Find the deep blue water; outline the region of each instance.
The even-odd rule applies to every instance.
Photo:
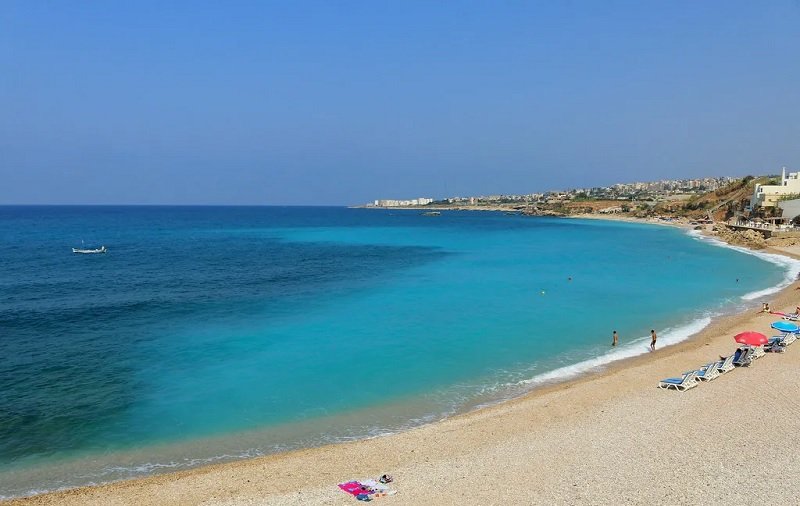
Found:
[[[677,229],[610,222],[508,216],[500,213],[448,212],[433,218],[416,212],[334,208],[204,207],[0,207],[0,496],[135,475],[167,463],[174,468],[219,457],[254,454],[395,430],[518,393],[542,378],[557,377],[575,364],[600,357],[606,360],[642,351],[650,328],[659,328],[664,345],[684,338],[703,325],[709,316],[743,304],[741,296],[782,283],[789,267],[698,240]],[[69,249],[82,243],[109,247],[106,255],[75,255]],[[608,346],[612,329],[619,331],[623,346],[612,355]]]

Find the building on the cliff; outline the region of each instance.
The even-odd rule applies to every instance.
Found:
[[[763,185],[759,184],[755,185],[753,196],[751,198],[750,206],[751,210],[761,207],[768,208],[775,207],[779,201],[791,195],[800,195],[800,172],[786,173],[786,167],[782,167],[781,184],[777,185]]]
[[[393,207],[416,206],[422,206],[427,205],[433,202],[433,198],[418,198],[416,199],[404,200],[384,199],[378,200],[374,200],[374,207]]]

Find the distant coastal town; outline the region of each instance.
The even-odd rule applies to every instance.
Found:
[[[407,207],[431,205],[485,205],[531,203],[552,203],[579,200],[604,200],[637,201],[667,200],[701,194],[724,187],[742,178],[726,177],[708,177],[695,179],[664,180],[648,182],[620,183],[605,187],[597,187],[550,191],[540,193],[469,196],[458,196],[441,199],[426,197],[399,200],[395,199],[378,199],[367,205],[367,207]]]
[[[681,217],[705,217],[712,221],[745,220],[757,219],[775,224],[786,223],[800,217],[800,172],[788,172],[785,166],[779,175],[735,177],[710,177],[694,179],[664,180],[649,182],[620,183],[605,187],[579,188],[538,193],[467,196],[458,196],[441,199],[422,197],[402,200],[379,199],[360,207],[381,208],[420,208],[495,210],[511,210],[532,215],[558,215],[628,213],[638,218],[662,215]]]
[[[784,166],[778,175],[735,177],[713,177],[647,182],[621,183],[606,187],[581,188],[541,193],[452,197],[443,199],[425,197],[403,200],[377,200],[363,207],[381,209],[422,209],[426,215],[439,215],[434,210],[459,210],[494,211],[531,216],[604,216],[625,219],[657,220],[708,227],[708,231],[731,243],[759,249],[769,246],[782,246],[800,244],[800,172],[788,172]]]

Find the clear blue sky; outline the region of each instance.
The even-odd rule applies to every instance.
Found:
[[[800,4],[796,1],[555,1],[417,2],[412,1],[226,2],[36,2],[0,1],[0,203],[351,204],[382,198],[517,193],[655,179],[778,172],[783,164],[800,171]]]

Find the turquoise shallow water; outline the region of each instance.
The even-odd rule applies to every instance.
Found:
[[[717,246],[673,228],[588,220],[530,218],[493,213],[445,212],[434,218],[414,212],[326,208],[0,207],[0,355],[7,358],[0,363],[0,497],[109,480],[214,461],[391,432],[521,393],[541,382],[563,378],[622,357],[644,352],[650,327],[659,330],[661,345],[677,342],[706,325],[711,316],[738,308],[797,274],[797,264],[765,255],[760,257]],[[81,241],[110,248],[107,255],[72,255],[68,249]],[[612,351],[609,346],[612,329],[620,332],[622,347]]]

